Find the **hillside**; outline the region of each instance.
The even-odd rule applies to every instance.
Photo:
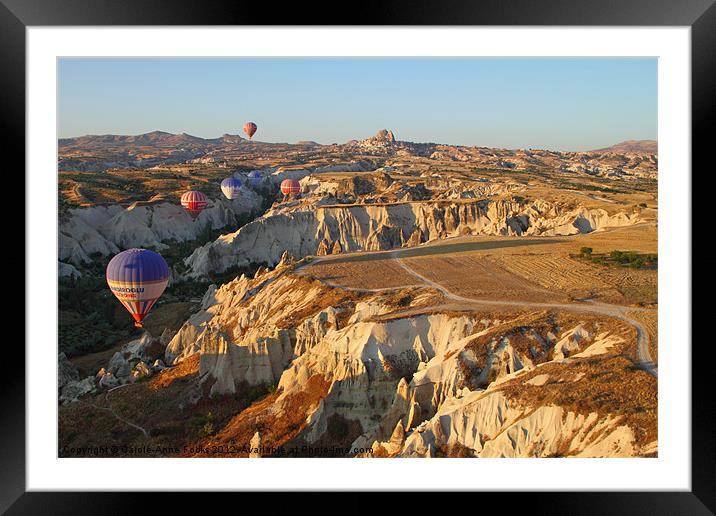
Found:
[[[611,146],[593,151],[594,152],[604,153],[631,154],[658,154],[658,144],[656,140],[627,140]]]
[[[135,136],[91,136],[61,142],[59,180],[60,384],[58,388],[59,456],[74,456],[81,447],[117,445],[120,456],[357,457],[653,457],[657,455],[658,163],[656,156],[623,151],[568,153],[544,150],[511,150],[400,141],[392,131],[380,130],[375,136],[335,145],[265,143],[228,135],[213,140],[158,132]],[[133,329],[128,314],[106,289],[103,270],[112,255],[129,247],[150,247],[163,255],[172,271],[168,288],[147,317],[144,330]],[[189,187],[206,193],[208,206],[194,219],[177,202]],[[229,174],[243,183],[234,201],[221,194],[219,182]],[[286,178],[298,180],[300,192],[283,197],[278,186]]]

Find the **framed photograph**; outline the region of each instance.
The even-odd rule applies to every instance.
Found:
[[[10,513],[89,513],[127,506],[127,497],[143,491],[351,491],[356,504],[369,491],[476,491],[505,499],[518,509],[565,514],[714,514],[716,474],[709,373],[711,346],[692,345],[691,260],[692,169],[706,166],[706,128],[713,110],[716,83],[713,60],[716,9],[711,1],[665,2],[480,2],[362,5],[350,20],[329,14],[318,23],[305,8],[222,2],[64,2],[0,0],[3,112],[7,149],[25,149],[15,170],[24,170],[26,252],[10,270],[25,270],[25,354],[5,374],[0,507]]]

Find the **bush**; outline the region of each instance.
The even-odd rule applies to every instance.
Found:
[[[639,257],[629,262],[629,265],[631,268],[638,269],[644,266],[645,262],[643,258]]]
[[[580,249],[580,253],[584,256],[589,256],[592,254],[593,250],[591,247],[583,247]]]
[[[199,436],[202,437],[207,437],[214,434],[214,427],[212,422],[208,422],[203,425],[199,432]]]

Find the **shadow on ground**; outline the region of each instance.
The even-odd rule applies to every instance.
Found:
[[[398,249],[388,252],[366,253],[357,253],[347,256],[333,259],[333,258],[326,259],[324,263],[331,263],[335,264],[368,261],[388,260],[396,257],[401,258],[420,257],[483,250],[534,245],[560,243],[566,241],[563,239],[558,239],[538,238],[540,239],[500,240],[496,240],[473,242],[445,243],[404,249]]]

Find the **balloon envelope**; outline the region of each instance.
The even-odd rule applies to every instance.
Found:
[[[257,130],[257,125],[253,122],[246,122],[243,127],[243,130],[249,137],[250,140]]]
[[[207,206],[207,198],[202,192],[196,191],[188,191],[183,194],[181,198],[181,204],[194,218]]]
[[[263,178],[262,179],[262,174],[258,170],[254,170],[249,173],[248,176],[249,183],[254,187],[258,186],[261,182]]]
[[[229,200],[233,200],[239,195],[241,186],[241,181],[233,177],[228,177],[222,181],[221,185],[221,189],[223,193]]]
[[[166,288],[170,274],[168,265],[161,255],[150,250],[133,248],[122,252],[114,256],[110,261],[106,270],[106,280],[111,291],[132,315],[135,321],[139,325]]]
[[[301,189],[300,184],[296,179],[284,179],[280,185],[281,191],[284,195],[288,195],[292,194],[299,193]]]

